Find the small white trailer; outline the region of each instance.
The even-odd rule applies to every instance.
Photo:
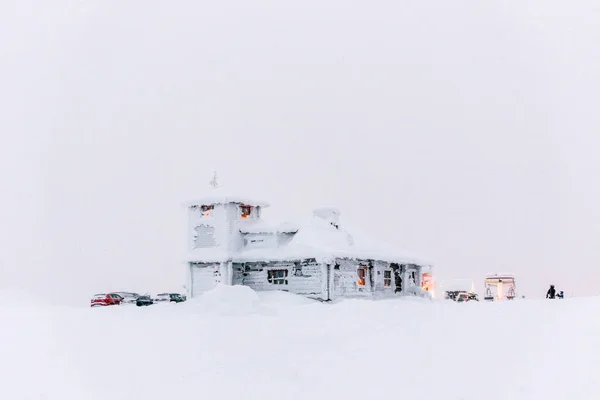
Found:
[[[497,273],[485,275],[485,293],[484,300],[491,301],[513,300],[516,296],[516,288],[515,275],[510,273]]]

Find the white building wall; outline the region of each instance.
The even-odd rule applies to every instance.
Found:
[[[200,262],[196,263],[188,263],[189,269],[190,293],[190,297],[196,297],[209,290],[213,289],[216,285],[222,281],[221,264],[223,263],[205,263]]]
[[[333,272],[333,291],[335,298],[346,297],[368,297],[372,295],[372,288],[368,272],[367,274],[364,287],[358,284],[358,269],[361,264],[368,266],[368,263],[350,259],[338,259],[334,265]]]
[[[323,274],[323,269],[321,264],[315,261],[305,261],[299,262],[265,262],[233,263],[232,284],[248,286],[257,291],[262,291],[281,290],[317,299],[326,300],[326,294],[323,290],[325,277],[327,276]],[[275,284],[268,281],[268,270],[287,270],[287,284]]]
[[[278,235],[275,233],[248,233],[243,235],[243,244],[246,249],[267,248],[273,248],[278,246]]]
[[[224,205],[215,205],[209,216],[204,215],[200,208],[188,208],[188,250],[192,250],[200,248],[217,248],[223,246],[224,242],[223,222],[225,221],[224,209]]]

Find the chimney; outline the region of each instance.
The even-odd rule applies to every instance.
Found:
[[[313,215],[326,221],[337,229],[339,229],[339,225],[340,211],[333,207],[321,207],[313,210]]]

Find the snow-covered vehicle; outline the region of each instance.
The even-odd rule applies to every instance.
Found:
[[[152,300],[156,303],[171,302],[173,302],[177,303],[185,301],[181,296],[180,294],[176,293],[161,293],[156,295],[156,297]]]
[[[476,293],[463,292],[459,292],[454,300],[458,302],[479,301],[478,296]]]
[[[121,296],[115,293],[109,293],[107,294],[97,294],[92,297],[91,302],[91,307],[106,306],[116,305],[120,305],[123,299]]]
[[[144,306],[148,306],[153,304],[154,302],[149,295],[141,295],[136,298],[136,300],[135,304],[139,307]]]
[[[129,292],[116,292],[114,293],[122,297],[121,305],[122,304],[130,304],[135,305],[138,297],[140,297],[141,296],[137,293]]]
[[[478,296],[474,288],[474,282],[469,279],[455,279],[448,282],[444,282],[441,286],[444,294],[444,299],[463,302],[464,301],[479,301]]]

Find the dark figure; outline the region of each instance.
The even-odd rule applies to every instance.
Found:
[[[395,289],[395,293],[403,292],[402,291],[403,289],[402,285],[403,283],[402,278],[398,272],[398,270],[396,270],[394,271],[395,277],[395,284],[396,288]]]
[[[546,295],[546,298],[553,299],[554,299],[556,295],[556,291],[554,285],[551,285]]]
[[[556,297],[560,299],[564,299],[564,291],[560,291],[557,295],[556,293]]]

